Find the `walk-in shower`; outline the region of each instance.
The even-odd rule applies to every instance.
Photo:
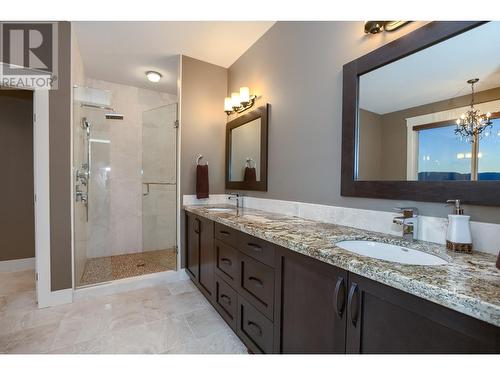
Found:
[[[177,117],[177,104],[169,97],[135,88],[136,97],[118,92],[114,106],[109,105],[113,92],[101,92],[94,88],[86,90],[93,95],[82,95],[82,88],[77,88],[80,92],[74,96],[73,155],[75,194],[75,239],[74,264],[75,286],[80,287],[106,282],[121,278],[176,269],[177,252],[176,248],[177,176],[177,130],[175,125]],[[101,101],[94,101],[94,97],[99,97]]]

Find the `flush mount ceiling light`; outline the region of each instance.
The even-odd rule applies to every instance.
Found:
[[[396,30],[411,21],[366,21],[364,25],[364,32],[367,34],[375,34],[379,33],[383,31],[391,32]]]
[[[224,101],[224,110],[228,116],[234,113],[240,113],[245,111],[253,106],[255,102],[256,95],[250,95],[249,87],[241,87],[239,92],[233,92],[230,97],[226,97]]]
[[[484,115],[474,107],[474,85],[479,81],[478,77],[467,81],[467,83],[471,85],[471,102],[469,110],[464,113],[456,121],[457,126],[454,133],[472,143],[475,142],[482,137],[485,130],[492,127],[491,114],[489,111]]]
[[[149,81],[152,82],[156,83],[160,81],[162,77],[162,76],[159,72],[153,71],[148,71],[147,73],[146,71],[146,76]]]

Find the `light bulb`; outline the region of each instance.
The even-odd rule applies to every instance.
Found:
[[[151,82],[157,83],[158,82],[159,82],[162,77],[163,76],[159,73],[155,71],[149,71],[147,72],[146,73],[147,79]]]
[[[240,97],[238,92],[233,92],[231,95],[232,108],[234,109],[239,108],[241,104],[240,101]]]
[[[242,87],[240,88],[239,99],[241,103],[241,104],[245,105],[249,103],[250,101],[250,95],[249,88],[247,87]]]
[[[226,97],[224,100],[224,111],[228,112],[232,112],[232,101],[231,97]]]

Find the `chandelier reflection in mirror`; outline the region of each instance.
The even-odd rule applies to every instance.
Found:
[[[474,107],[474,85],[479,81],[478,77],[467,81],[471,86],[472,91],[470,109],[460,116],[456,121],[457,126],[454,133],[471,143],[477,142],[477,140],[482,138],[485,130],[492,127],[491,115],[490,111],[484,115],[479,110]]]

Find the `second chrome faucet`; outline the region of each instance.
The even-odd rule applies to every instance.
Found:
[[[399,207],[395,209],[403,215],[401,216],[395,217],[392,222],[401,226],[402,226],[402,236],[404,240],[410,241],[414,241],[418,239],[418,209],[413,207]]]

